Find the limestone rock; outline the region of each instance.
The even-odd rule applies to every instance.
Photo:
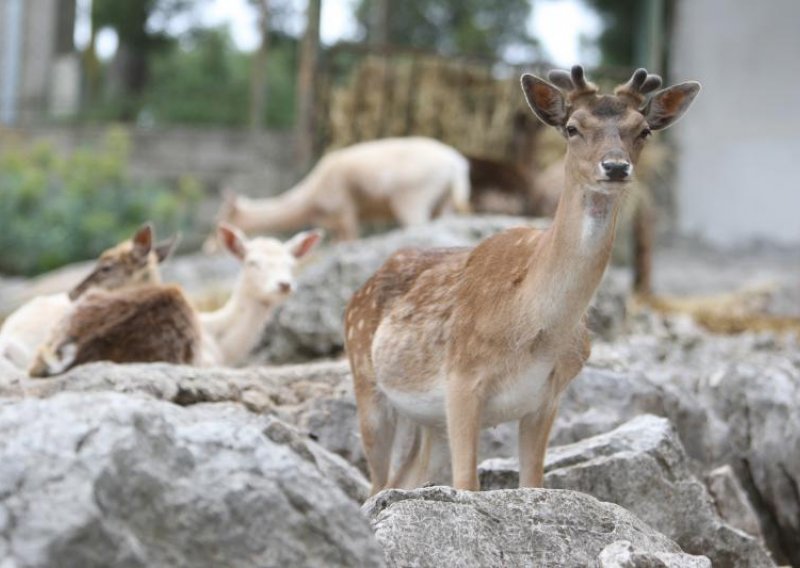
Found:
[[[407,566],[439,568],[449,566],[484,568],[544,566],[575,567],[591,566],[606,546],[624,539],[643,552],[680,554],[680,547],[624,509],[578,492],[534,489],[476,492],[457,491],[446,487],[432,487],[412,491],[386,490],[372,498],[361,508],[371,523],[378,541],[383,548],[388,566]]]
[[[344,566],[382,566],[382,554],[357,505],[334,478],[329,478],[313,450],[307,453],[277,426],[233,404],[201,404],[186,408],[142,397],[110,393],[63,393],[48,399],[0,400],[0,556],[11,566]]]
[[[717,567],[743,567],[769,566],[773,564],[763,546],[754,538],[724,523],[719,517],[705,486],[691,474],[686,456],[675,431],[667,420],[653,416],[640,416],[610,432],[564,446],[551,447],[547,455],[545,485],[550,488],[582,491],[604,501],[615,503],[629,510],[651,526],[677,542],[687,553],[707,555]],[[518,465],[515,460],[489,462],[481,466],[481,480],[487,489],[516,487],[518,483]]]
[[[603,549],[598,558],[597,568],[711,568],[711,561],[706,556],[694,556],[683,553],[645,552],[635,549],[629,541],[616,541]]]
[[[727,523],[749,534],[763,539],[758,518],[744,489],[735,474],[732,467],[728,465],[723,465],[709,472],[705,477],[705,481],[720,516]]]

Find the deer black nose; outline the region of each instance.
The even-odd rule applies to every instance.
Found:
[[[279,284],[278,285],[281,293],[288,293],[291,291],[292,287],[290,283],[286,282],[279,282]]]
[[[631,167],[629,162],[622,160],[605,160],[601,162],[602,168],[609,180],[619,181],[628,178],[630,174]]]

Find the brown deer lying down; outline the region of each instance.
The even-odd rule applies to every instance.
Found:
[[[433,139],[418,137],[403,138],[389,138],[356,144],[325,155],[306,177],[291,189],[274,198],[252,199],[228,193],[217,220],[237,227],[246,232],[266,233],[296,230],[305,226],[317,226],[330,230],[338,240],[357,239],[361,220],[395,220],[404,226],[425,223],[438,214],[452,210],[468,213],[470,196],[469,167],[466,158],[453,148]],[[217,240],[212,236],[206,242],[206,250],[215,250]]]
[[[248,240],[242,233],[232,226],[219,224],[218,235],[226,250],[243,263],[231,296],[224,306],[214,312],[200,312],[199,317],[204,332],[202,361],[204,365],[217,365],[234,366],[242,364],[261,338],[261,332],[275,310],[296,288],[294,273],[298,260],[309,254],[321,240],[323,233],[318,230],[302,232],[283,243],[275,239],[261,237]]]
[[[585,80],[581,66],[549,73],[550,82],[525,74],[521,85],[530,106],[538,118],[567,137],[566,182],[553,224],[545,231],[526,228],[510,229],[488,238],[473,249],[400,250],[354,295],[346,310],[345,329],[347,351],[353,373],[362,438],[371,475],[373,493],[387,487],[415,487],[428,482],[431,469],[446,460],[448,441],[452,463],[452,484],[459,489],[478,490],[477,457],[479,429],[508,421],[519,421],[520,486],[542,485],[544,454],[561,393],[582,368],[591,349],[583,317],[609,260],[619,209],[641,150],[652,130],[667,128],[685,112],[701,87],[697,82],[687,82],[650,94],[661,86],[661,79],[640,69],[612,95],[599,95],[595,86]],[[395,472],[390,472],[397,417],[414,423],[418,439]]]
[[[21,370],[28,370],[38,347],[44,343],[53,331],[57,323],[68,311],[73,302],[89,289],[96,288],[111,290],[134,284],[161,282],[158,265],[170,255],[177,243],[178,236],[153,246],[153,230],[151,224],[144,224],[131,238],[103,252],[91,273],[68,293],[51,294],[34,298],[19,308],[7,318],[0,330],[0,357],[9,361]]]
[[[78,365],[98,361],[109,361],[119,363],[146,362],[166,362],[180,364],[199,364],[202,333],[195,311],[178,286],[172,285],[144,284],[114,291],[98,290],[89,291],[77,302],[68,315],[58,326],[53,336],[39,351],[29,371],[31,377],[44,377],[62,373]]]

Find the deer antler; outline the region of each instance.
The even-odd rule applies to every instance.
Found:
[[[586,80],[583,67],[579,65],[574,65],[569,72],[565,70],[553,70],[549,72],[548,77],[551,82],[565,92],[568,101],[571,102],[580,97],[588,95],[592,95],[598,92],[598,87],[593,83]]]
[[[628,99],[632,106],[636,108],[641,108],[647,100],[647,95],[659,88],[662,84],[662,80],[660,76],[655,74],[650,74],[643,68],[639,68],[634,72],[629,80],[625,83],[616,87],[614,94]]]

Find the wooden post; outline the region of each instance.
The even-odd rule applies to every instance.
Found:
[[[297,86],[297,116],[295,136],[295,164],[298,169],[304,172],[309,168],[314,152],[315,124],[315,110],[320,36],[319,35],[321,7],[321,0],[308,0],[307,23],[305,33],[302,41]]]

